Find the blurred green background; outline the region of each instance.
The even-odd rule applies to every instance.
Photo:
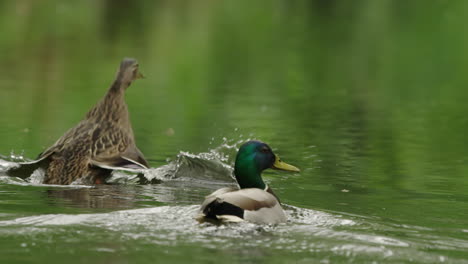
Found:
[[[88,109],[106,92],[123,57],[136,57],[146,79],[136,81],[128,90],[126,96],[138,146],[149,159],[153,167],[164,165],[180,151],[206,152],[223,143],[256,138],[269,143],[286,161],[303,169],[300,177],[265,176],[285,202],[296,206],[383,218],[402,223],[451,230],[454,237],[464,237],[460,230],[468,225],[468,149],[465,145],[468,128],[468,26],[468,0],[345,0],[173,1],[87,0],[0,1],[0,154],[7,155],[12,151],[33,158],[83,117]]]
[[[340,1],[109,1],[1,1],[0,6],[0,70],[1,153],[24,150],[26,156],[32,158],[83,117],[86,112],[105,92],[112,80],[122,57],[136,57],[147,79],[137,81],[126,94],[139,147],[158,165],[180,150],[205,151],[213,138],[246,136],[251,134],[271,144],[287,145],[283,150],[293,152],[312,145],[319,147],[324,154],[320,174],[342,174],[344,169],[334,165],[343,164],[361,177],[369,177],[377,172],[386,176],[381,181],[396,187],[421,188],[421,177],[439,177],[447,191],[465,193],[468,187],[467,166],[468,149],[464,145],[468,122],[466,115],[468,106],[468,76],[465,72],[468,63],[466,18],[468,2],[463,0],[403,1],[378,0]],[[443,165],[443,172],[434,168]],[[358,158],[371,155],[371,159]]]

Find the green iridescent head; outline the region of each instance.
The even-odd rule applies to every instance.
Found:
[[[295,172],[299,172],[299,169],[282,161],[271,149],[268,145],[260,141],[248,141],[241,146],[237,154],[235,163],[234,174],[238,183],[239,183],[240,188],[256,188],[265,189],[266,186],[261,177],[261,172],[266,169],[270,168],[275,169]]]

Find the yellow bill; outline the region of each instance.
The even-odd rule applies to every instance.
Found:
[[[275,161],[272,167],[274,169],[282,170],[287,171],[296,172],[300,172],[300,170],[296,167],[292,165],[286,163],[282,161],[281,160],[278,155],[275,155]]]

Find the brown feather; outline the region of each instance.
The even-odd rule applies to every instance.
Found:
[[[135,59],[124,59],[121,64],[120,69],[115,80],[105,96],[87,113],[85,119],[69,130],[50,147],[39,156],[39,161],[46,158],[50,160],[46,173],[45,183],[56,184],[68,184],[86,175],[90,183],[94,183],[94,179],[103,173],[109,175],[109,171],[93,166],[92,160],[102,164],[112,165],[132,163],[127,159],[122,159],[123,155],[147,167],[148,165],[143,155],[135,145],[134,135],[129,118],[128,109],[124,99],[124,92],[135,78],[138,71],[138,65]]]

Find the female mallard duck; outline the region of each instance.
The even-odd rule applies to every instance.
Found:
[[[124,98],[125,91],[134,80],[143,77],[138,69],[138,62],[134,59],[126,58],[121,63],[116,78],[107,93],[87,114],[85,118],[74,127],[66,132],[57,142],[40,154],[37,160],[29,164],[38,164],[46,170],[44,183],[51,184],[69,184],[81,177],[86,183],[101,183],[110,175],[111,169],[118,167],[141,169],[147,168],[148,164],[143,155],[135,144],[134,135],[129,118],[128,110]]]
[[[281,161],[279,157],[273,153],[270,147],[265,143],[258,141],[248,141],[241,146],[236,156],[234,172],[235,177],[240,188],[233,188],[229,187],[220,189],[207,196],[200,209],[200,213],[197,218],[201,223],[205,220],[226,221],[230,222],[245,221],[272,224],[286,222],[286,216],[282,208],[278,198],[262,179],[261,172],[266,169],[271,168],[281,170],[296,172],[300,171],[298,168]]]

